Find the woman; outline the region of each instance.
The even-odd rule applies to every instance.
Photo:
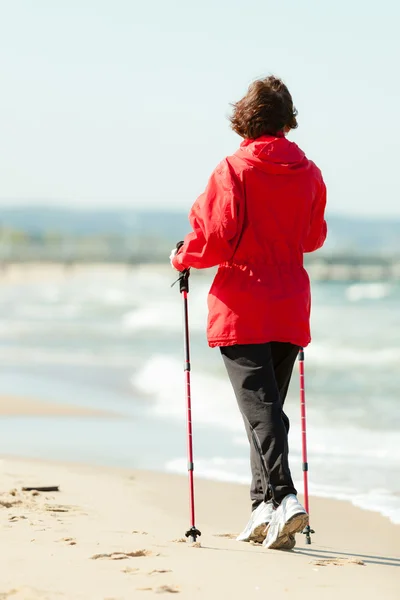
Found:
[[[190,268],[202,269],[218,265],[218,270],[209,294],[208,342],[211,347],[219,347],[241,411],[250,445],[252,481],[251,488],[252,514],[249,522],[238,540],[263,542],[266,548],[291,549],[295,544],[294,534],[308,525],[308,515],[297,499],[288,463],[288,442],[289,420],[282,410],[298,351],[310,343],[310,282],[303,265],[303,253],[318,250],[325,241],[327,230],[324,214],[326,202],[326,189],[320,171],[296,144],[285,139],[290,130],[297,127],[296,110],[287,87],[276,76],[253,82],[244,98],[235,104],[231,121],[232,129],[244,139],[237,152],[222,161],[211,176],[206,189],[192,207],[189,219],[194,232],[188,234],[178,252],[172,250],[171,263],[179,272]]]

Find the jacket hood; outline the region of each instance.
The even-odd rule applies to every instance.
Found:
[[[239,149],[235,155],[250,165],[263,171],[273,174],[281,174],[298,173],[299,170],[308,169],[311,163],[306,157],[303,151],[294,143],[288,140],[283,136],[278,137],[274,136],[263,136],[254,140],[247,139],[242,142]]]

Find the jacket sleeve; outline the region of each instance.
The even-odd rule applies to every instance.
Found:
[[[189,220],[193,231],[187,235],[181,248],[172,261],[174,267],[180,271],[190,268],[202,269],[212,267],[231,259],[235,251],[240,235],[244,218],[243,185],[239,178],[228,161],[224,160],[216,169],[210,178],[205,192],[196,200],[189,214]]]
[[[312,208],[309,229],[303,247],[303,252],[307,253],[312,252],[322,247],[327,237],[327,224],[325,218],[325,210],[327,198],[326,186],[322,179],[321,180],[320,186]]]

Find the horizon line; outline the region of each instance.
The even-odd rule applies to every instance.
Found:
[[[101,203],[97,206],[92,203],[83,205],[66,200],[51,200],[45,199],[41,200],[34,198],[0,198],[0,212],[2,208],[6,210],[13,209],[28,210],[43,209],[64,210],[88,212],[98,211],[99,212],[105,212],[109,211],[116,212],[121,211],[144,212],[181,213],[186,215],[191,207],[169,206],[166,208],[160,205],[147,204],[131,205],[125,203],[120,205],[115,203],[111,205]],[[389,221],[393,220],[400,221],[400,213],[370,213],[362,214],[354,212],[350,212],[336,211],[327,206],[327,218],[336,217],[351,219],[366,220],[370,221],[375,219]]]

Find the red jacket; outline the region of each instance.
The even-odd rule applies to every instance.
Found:
[[[187,235],[180,250],[173,260],[174,267],[181,271],[190,267],[201,269],[219,265],[208,299],[208,341],[210,346],[221,346],[282,341],[305,347],[311,340],[309,323],[311,299],[309,278],[303,266],[303,253],[315,251],[323,245],[328,231],[324,217],[326,201],[326,188],[320,171],[295,144],[284,137],[263,136],[255,140],[245,140],[235,154],[222,161],[211,176],[205,191],[193,205],[189,217],[193,232]]]

